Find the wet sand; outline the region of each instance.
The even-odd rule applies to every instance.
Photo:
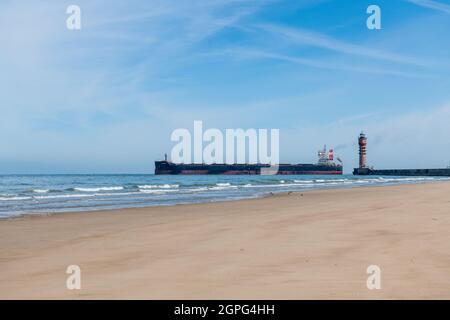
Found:
[[[43,216],[32,216],[0,221],[0,299],[122,299],[352,299],[450,299],[450,182],[424,184],[315,191],[270,196],[266,198],[217,203],[116,210],[112,211],[58,214]],[[66,267],[77,264],[81,269],[81,290],[67,290],[66,285]],[[381,290],[369,290],[366,285],[368,265],[378,265],[381,269]]]

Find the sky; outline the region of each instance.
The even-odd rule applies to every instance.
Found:
[[[202,120],[205,128],[274,128],[280,130],[280,158],[283,163],[315,163],[318,150],[326,143],[342,158],[347,174],[357,165],[357,136],[362,130],[368,135],[368,163],[377,168],[426,168],[450,166],[450,1],[438,0],[192,0],[113,1],[61,0],[24,1],[2,0],[0,6],[0,173],[153,173],[154,163],[174,146],[169,136],[177,128],[193,129],[193,120]],[[381,30],[368,30],[366,8],[373,3],[381,8]],[[81,8],[81,30],[68,30],[66,7],[75,4]]]

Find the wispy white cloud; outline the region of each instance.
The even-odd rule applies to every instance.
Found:
[[[258,27],[271,33],[282,37],[294,43],[325,49],[340,53],[347,54],[369,58],[419,66],[430,66],[430,62],[390,52],[379,50],[375,48],[371,48],[364,46],[347,42],[330,37],[323,34],[299,28],[291,28],[269,24],[262,24]]]
[[[169,1],[163,0],[141,1],[76,1],[82,12],[82,29],[78,31],[68,31],[65,24],[66,6],[71,2],[27,0],[22,2],[10,1],[0,1],[0,92],[0,136],[8,136],[12,139],[0,139],[0,161],[6,159],[14,162],[25,158],[34,161],[74,163],[75,159],[92,158],[98,169],[103,167],[100,160],[117,159],[122,154],[140,154],[140,160],[130,162],[121,169],[127,172],[126,166],[143,171],[154,157],[148,155],[158,148],[156,140],[167,142],[165,138],[170,136],[171,121],[176,122],[176,117],[166,117],[174,114],[166,110],[173,106],[168,102],[174,89],[163,85],[166,77],[207,39],[214,36],[227,28],[232,28],[272,1],[254,0],[191,0]]]
[[[196,45],[226,28],[230,28],[273,1],[251,0],[217,0],[207,1],[197,0],[172,2],[163,0],[122,2],[118,1],[103,1],[93,2],[80,0],[78,3],[82,10],[82,27],[80,31],[70,32],[65,27],[66,14],[64,5],[47,2],[36,3],[32,1],[0,3],[0,40],[2,47],[0,54],[0,84],[9,94],[0,98],[5,107],[10,107],[13,102],[17,112],[51,111],[76,107],[78,111],[88,108],[95,104],[97,109],[100,101],[85,101],[89,96],[99,100],[114,102],[108,108],[110,113],[118,101],[123,101],[123,96],[142,95],[142,84],[146,84],[145,93],[149,93],[160,89],[161,78],[160,71],[168,72],[181,61],[188,59]],[[77,94],[77,103],[67,103],[66,97]],[[34,94],[41,98],[30,101]],[[23,95],[23,90],[29,94]],[[52,104],[48,101],[51,96]]]
[[[213,56],[224,55],[238,59],[269,59],[283,61],[305,66],[322,69],[340,71],[346,71],[362,73],[385,75],[390,75],[404,77],[426,78],[427,76],[422,73],[408,72],[378,67],[372,67],[363,65],[359,66],[353,62],[353,63],[346,64],[341,62],[331,62],[333,61],[322,59],[314,59],[299,57],[282,53],[270,52],[263,49],[255,48],[244,48],[234,47],[221,50],[212,51],[202,55],[205,56]]]
[[[443,12],[450,14],[450,5],[442,3],[437,1],[429,0],[406,0],[406,1],[422,7],[428,8]]]

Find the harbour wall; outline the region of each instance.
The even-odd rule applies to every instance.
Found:
[[[450,168],[438,169],[394,169],[378,170],[367,168],[355,168],[353,172],[354,175],[372,175],[395,176],[450,176]]]

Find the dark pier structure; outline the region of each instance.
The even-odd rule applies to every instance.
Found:
[[[367,151],[367,138],[364,133],[361,133],[358,140],[359,148],[359,167],[354,169],[353,174],[356,175],[371,175],[394,176],[450,176],[450,168],[434,169],[389,169],[379,170],[367,167],[367,159],[366,155]]]

